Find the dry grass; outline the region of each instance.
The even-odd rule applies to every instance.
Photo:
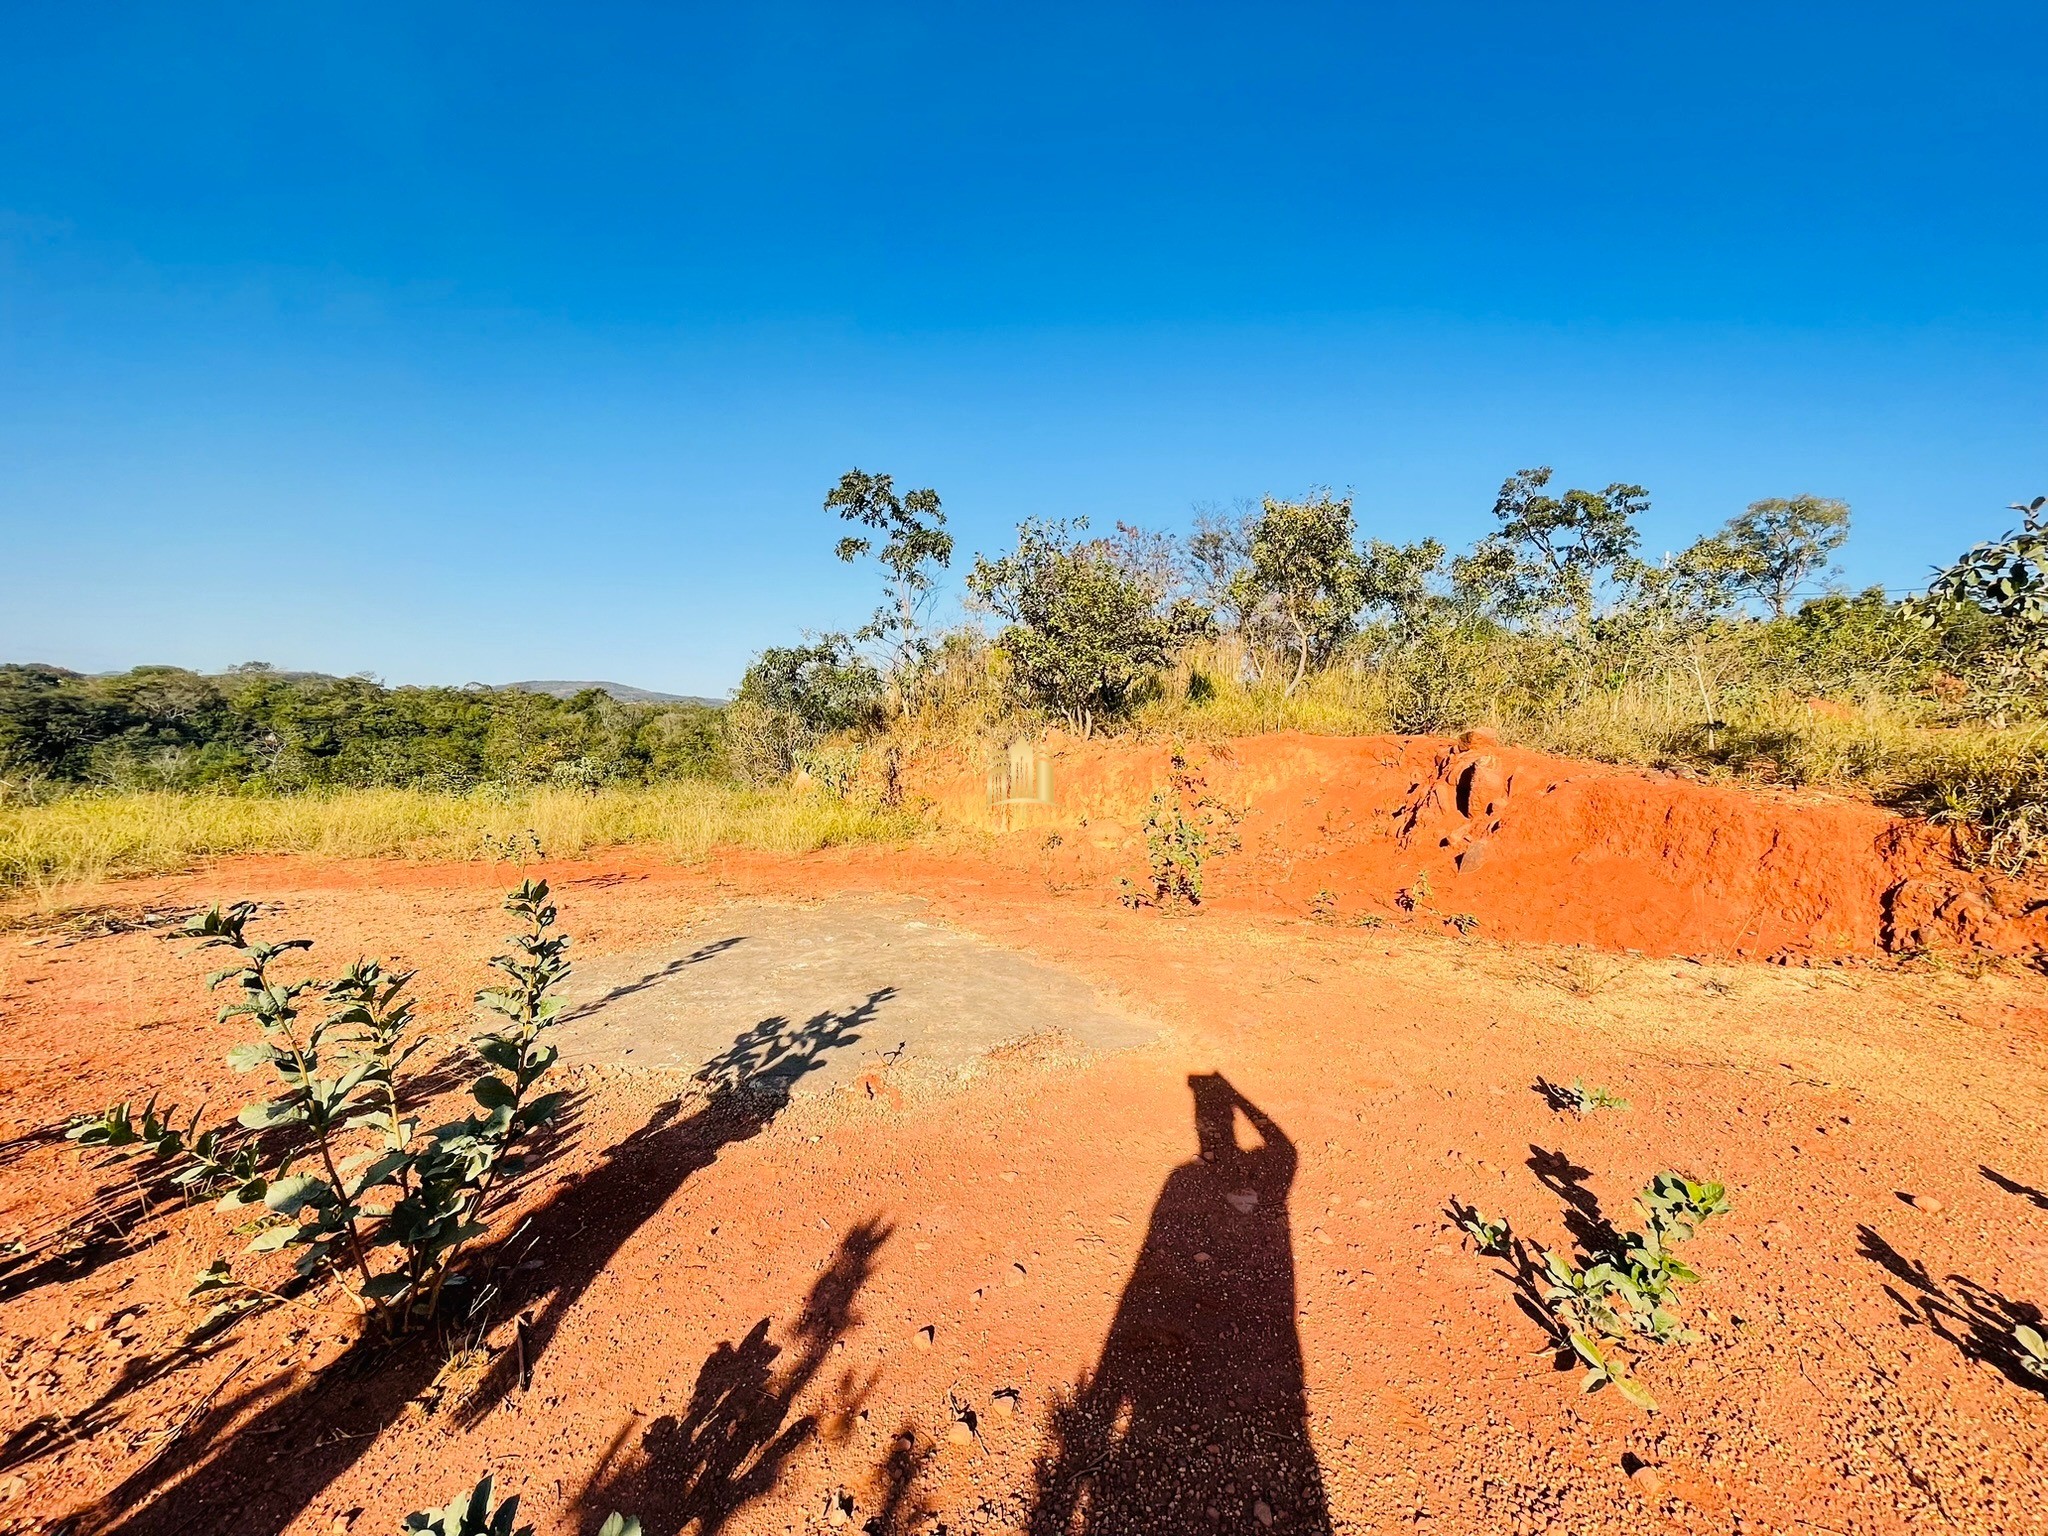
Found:
[[[1421,678],[1386,669],[1341,665],[1309,678],[1290,698],[1276,685],[1248,685],[1234,653],[1224,646],[1197,655],[1138,709],[1134,724],[1145,730],[1202,740],[1279,730],[1346,736],[1402,730],[1447,733],[1473,725],[1492,725],[1508,742],[1572,757],[1840,790],[1977,830],[1992,861],[2014,868],[2048,851],[2048,828],[2040,806],[2048,797],[2048,722],[1947,724],[1926,700],[1875,695],[1818,700],[1671,669],[1569,697],[1529,686],[1482,646],[1463,651],[1440,676]]]
[[[305,853],[331,857],[397,856],[423,858],[493,857],[537,844],[551,857],[625,844],[651,846],[685,860],[724,846],[799,853],[836,845],[907,837],[917,829],[911,818],[860,802],[784,788],[753,789],[706,781],[682,781],[649,787],[608,788],[596,793],[556,788],[459,794],[402,789],[372,789],[274,798],[158,792],[68,796],[45,804],[0,806],[0,893],[43,893],[69,883],[112,876],[178,870],[204,857],[243,853]]]

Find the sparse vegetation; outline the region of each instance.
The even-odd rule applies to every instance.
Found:
[[[2018,1362],[2022,1369],[2038,1380],[2048,1382],[2048,1343],[2039,1331],[2030,1325],[2022,1324],[2014,1329],[2014,1341],[2018,1351]]]
[[[1586,1118],[1601,1110],[1616,1110],[1629,1108],[1629,1101],[1605,1087],[1585,1084],[1582,1079],[1575,1078],[1569,1090],[1573,1110],[1581,1118]]]
[[[518,1524],[519,1497],[515,1494],[493,1507],[494,1479],[487,1474],[476,1486],[441,1509],[414,1512],[407,1517],[401,1529],[402,1536],[532,1536],[533,1526]],[[599,1526],[596,1536],[642,1536],[639,1519],[613,1512]]]
[[[1513,1235],[1507,1220],[1491,1220],[1475,1207],[1453,1201],[1449,1210],[1453,1221],[1473,1242],[1477,1251],[1483,1255],[1504,1257],[1510,1253]]]
[[[566,947],[546,883],[528,881],[505,901],[522,926],[492,963],[507,979],[477,999],[504,1022],[470,1042],[485,1069],[469,1085],[475,1112],[425,1131],[400,1105],[403,1068],[424,1047],[406,991],[413,976],[361,959],[335,980],[283,979],[272,969],[280,959],[311,948],[311,940],[258,941],[247,933],[257,909],[249,902],[209,910],[184,929],[203,947],[231,949],[236,962],[208,978],[209,989],[231,981],[240,997],[222,1008],[220,1018],[246,1017],[259,1033],[227,1054],[235,1072],[270,1072],[282,1092],[243,1107],[233,1126],[199,1132],[197,1116],[181,1131],[149,1106],[137,1123],[124,1105],[71,1128],[74,1142],[124,1158],[147,1153],[190,1193],[221,1193],[220,1210],[256,1212],[261,1220],[249,1253],[295,1249],[298,1280],[342,1276],[361,1310],[391,1333],[404,1332],[432,1314],[462,1248],[486,1233],[503,1178],[519,1168],[517,1148],[558,1114],[564,1095],[533,1092],[557,1054],[541,1037],[559,1007],[553,991],[567,975]],[[217,1259],[196,1281],[192,1295],[223,1297],[203,1328],[218,1327],[246,1306],[253,1288],[240,1286],[227,1261]],[[324,1016],[307,1016],[304,1002],[324,1001]]]
[[[1268,730],[1444,732],[1488,724],[1507,740],[1573,756],[1798,784],[1842,784],[1952,828],[1962,856],[2015,875],[2048,858],[2048,578],[2041,573],[2048,499],[2017,506],[2022,526],[1963,555],[1915,599],[1811,590],[1849,534],[1846,506],[1812,496],[1762,500],[1680,552],[1652,563],[1639,552],[1644,489],[1624,483],[1552,494],[1548,469],[1510,475],[1495,502],[1496,529],[1466,553],[1359,536],[1351,498],[1269,499],[1233,520],[1207,519],[1188,541],[1120,525],[1113,537],[1088,537],[1084,521],[1027,520],[1011,553],[976,559],[966,586],[999,629],[938,632],[929,613],[937,575],[954,554],[936,490],[897,493],[889,476],[848,472],[826,506],[866,530],[840,542],[841,556],[880,562],[885,600],[857,636],[828,634],[761,653],[728,708],[620,703],[593,689],[568,699],[490,689],[385,689],[370,681],[288,675],[256,663],[213,678],[160,666],[97,679],[37,666],[0,666],[0,890],[107,873],[174,867],[197,855],[258,849],[508,857],[523,830],[558,854],[626,840],[692,851],[718,840],[781,848],[876,834],[878,789],[864,744],[887,737],[881,756],[1048,719],[1076,730],[1138,729],[1195,741]],[[842,806],[743,799],[721,779],[763,787],[793,777]],[[1409,911],[1430,899],[1419,881],[1400,902]],[[545,804],[549,823],[502,808]]]
[[[706,780],[608,789],[596,795],[557,788],[457,793],[389,788],[274,796],[148,792],[71,795],[40,804],[0,805],[0,891],[43,890],[76,881],[185,868],[198,859],[249,852],[307,853],[326,857],[517,858],[539,846],[555,857],[572,857],[623,844],[639,844],[688,860],[725,845],[788,852],[910,836],[917,830],[913,818],[867,798],[779,786],[748,788]]]
[[[1542,1252],[1543,1297],[1568,1347],[1588,1366],[1583,1388],[1589,1392],[1609,1383],[1638,1406],[1654,1408],[1654,1398],[1631,1374],[1630,1351],[1648,1343],[1663,1345],[1691,1342],[1697,1335],[1683,1325],[1674,1310],[1677,1288],[1701,1277],[1675,1253],[1676,1246],[1692,1237],[1705,1220],[1728,1209],[1725,1188],[1717,1183],[1700,1183],[1670,1172],[1658,1174],[1634,1203],[1644,1219],[1643,1229],[1621,1233],[1612,1248],[1576,1264],[1552,1250]]]
[[[1154,794],[1144,825],[1148,864],[1148,882],[1142,888],[1125,879],[1121,882],[1126,905],[1192,909],[1201,903],[1205,867],[1209,860],[1238,848],[1237,812],[1208,793],[1204,778],[1178,750],[1171,755],[1168,783]]]

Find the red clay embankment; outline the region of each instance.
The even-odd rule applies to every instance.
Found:
[[[1508,747],[1481,731],[1458,739],[1389,736],[1344,739],[1280,733],[1188,750],[1214,799],[1240,812],[1241,850],[1211,865],[1207,893],[1217,904],[1326,912],[1332,919],[1443,923],[1468,915],[1490,937],[1674,954],[1825,960],[1932,949],[2048,954],[2048,891],[1961,865],[1945,832],[1864,803],[1721,785]],[[1009,860],[1039,865],[1050,884],[1108,882],[1145,871],[1143,823],[1150,795],[1167,781],[1167,746],[1054,738],[990,764],[953,754],[912,764],[906,782],[952,824],[994,831]]]

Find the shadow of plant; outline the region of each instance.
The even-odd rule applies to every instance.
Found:
[[[714,1536],[741,1508],[772,1490],[792,1455],[821,1432],[827,1418],[815,1409],[792,1417],[797,1401],[818,1375],[834,1345],[857,1320],[852,1302],[873,1272],[876,1255],[894,1231],[891,1226],[873,1217],[850,1230],[814,1286],[794,1328],[792,1360],[769,1338],[770,1320],[763,1317],[738,1344],[720,1343],[700,1369],[689,1404],[681,1415],[664,1415],[649,1425],[636,1448],[606,1456],[578,1501],[589,1519],[616,1508],[636,1510],[647,1536],[671,1536],[689,1526],[700,1536]],[[874,1382],[858,1383],[849,1371],[836,1385],[832,1419],[843,1420],[857,1411]]]
[[[1859,1253],[1911,1288],[1908,1295],[1887,1284],[1883,1290],[1899,1306],[1903,1325],[1925,1327],[1957,1349],[1966,1358],[1990,1363],[2017,1386],[2048,1396],[2048,1381],[2032,1374],[2023,1364],[2025,1357],[2013,1336],[2021,1324],[2039,1328],[2044,1318],[2040,1308],[2030,1303],[2016,1302],[1962,1274],[1950,1274],[1937,1283],[1923,1262],[1907,1259],[1867,1223],[1858,1225]]]
[[[558,1023],[567,1023],[593,1015],[613,1003],[658,985],[693,965],[705,962],[745,942],[745,935],[735,935],[706,944],[689,955],[677,958],[632,982],[613,987],[602,996],[564,1012],[558,1019]]]
[[[520,1333],[529,1378],[568,1313],[623,1244],[726,1146],[760,1133],[788,1102],[790,1085],[822,1066],[827,1053],[850,1045],[895,990],[884,988],[845,1013],[822,1013],[799,1027],[779,1017],[752,1027],[703,1069],[700,1096],[670,1101],[583,1177],[560,1184],[528,1216],[466,1264],[475,1297],[450,1331],[481,1336],[492,1318],[525,1310]],[[432,1387],[447,1361],[447,1347],[420,1333],[391,1346],[366,1340],[310,1376],[282,1373],[195,1413],[176,1443],[76,1516],[86,1528],[110,1536],[285,1528]],[[455,1412],[462,1424],[474,1424],[522,1383],[517,1355],[501,1350]]]

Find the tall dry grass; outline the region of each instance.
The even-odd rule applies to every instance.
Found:
[[[696,779],[652,786],[606,788],[596,792],[554,788],[458,794],[395,788],[284,796],[239,796],[160,792],[70,795],[43,804],[0,805],[0,895],[45,892],[62,885],[116,875],[173,871],[210,856],[287,852],[339,857],[397,856],[416,858],[488,857],[530,837],[550,856],[574,855],[621,844],[645,845],[690,860],[721,846],[795,853],[837,845],[904,838],[916,832],[913,818],[858,801],[782,787],[754,789]]]
[[[1848,792],[1952,824],[1988,861],[2013,871],[2048,859],[2048,723],[2034,718],[2002,725],[1979,719],[1951,719],[1932,698],[1871,686],[1816,696],[1760,678],[1729,651],[1658,658],[1657,664],[1610,672],[1592,687],[1540,650],[1487,642],[1457,643],[1368,665],[1349,659],[1307,679],[1291,696],[1276,682],[1249,681],[1241,653],[1228,641],[1190,653],[1137,708],[1132,723],[1141,730],[1202,740],[1292,729],[1310,734],[1445,733],[1485,724],[1514,744],[1578,758]]]

